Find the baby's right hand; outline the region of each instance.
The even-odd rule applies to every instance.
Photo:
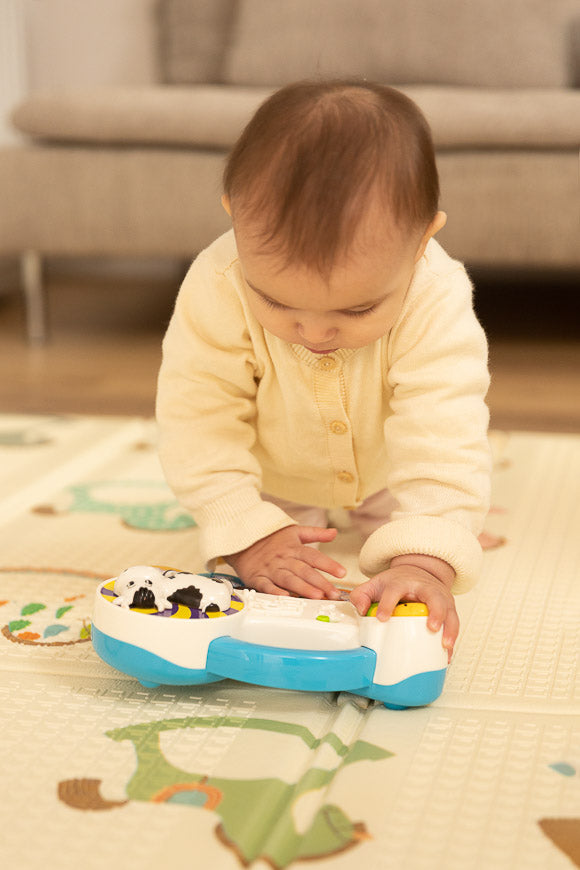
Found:
[[[246,549],[225,557],[245,585],[260,592],[279,595],[293,594],[301,597],[317,599],[326,598],[338,600],[341,594],[332,583],[319,572],[324,571],[340,579],[346,575],[346,569],[330,557],[307,545],[316,542],[328,542],[334,539],[337,533],[336,529],[293,525],[282,529],[256,542]]]

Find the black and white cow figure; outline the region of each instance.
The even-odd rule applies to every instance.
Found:
[[[175,604],[181,604],[207,613],[229,610],[233,591],[232,583],[225,579],[211,578],[196,574],[171,570],[163,570],[157,567],[140,565],[131,567],[125,570],[115,579],[114,590],[118,597],[114,599],[114,604],[122,607],[155,608],[160,612],[169,609]]]

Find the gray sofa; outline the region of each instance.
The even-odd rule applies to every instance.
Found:
[[[229,226],[220,204],[220,178],[225,154],[256,107],[277,86],[294,79],[315,76],[367,77],[400,87],[421,106],[432,126],[442,183],[442,206],[450,217],[440,239],[451,253],[473,266],[579,267],[580,9],[579,0],[480,0],[478,4],[457,0],[219,0],[161,0],[150,7],[157,51],[156,82],[33,92],[13,113],[13,124],[24,136],[22,144],[0,150],[0,255],[22,256],[24,281],[30,308],[29,331],[33,337],[43,337],[41,262],[46,255],[79,255],[191,257]]]

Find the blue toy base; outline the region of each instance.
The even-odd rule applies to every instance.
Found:
[[[382,702],[386,708],[397,710],[428,705],[437,699],[443,690],[446,674],[446,669],[424,672],[411,676],[400,682],[389,686],[382,686],[373,683],[369,689],[359,689],[356,693]]]
[[[207,668],[196,670],[176,665],[140,647],[115,639],[92,626],[92,641],[96,652],[107,664],[137,679],[144,686],[153,688],[162,685],[197,685],[213,683],[228,678],[265,686],[310,691],[346,691],[378,700],[391,709],[403,709],[431,704],[441,693],[446,675],[446,669],[418,673],[392,685],[380,685],[372,682],[376,661],[376,654],[368,648],[331,652],[276,648],[239,641],[229,637],[219,637],[209,644]]]
[[[91,632],[93,646],[98,655],[108,664],[124,673],[137,679],[143,686],[155,688],[161,685],[190,685],[210,683],[219,681],[224,678],[219,675],[208,673],[207,669],[194,670],[181,667],[170,662],[144,649],[113,638],[101,632],[93,624]]]

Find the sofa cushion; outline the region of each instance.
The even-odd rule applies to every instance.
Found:
[[[224,82],[257,85],[277,85],[310,76],[362,76],[394,83],[426,83],[504,87],[554,87],[571,85],[577,72],[578,46],[572,47],[580,18],[578,0],[440,0],[322,0],[289,0],[285,2],[265,2],[261,0],[240,0],[223,73]]]
[[[177,146],[228,150],[259,104],[271,93],[271,89],[201,85],[189,87],[158,87],[101,89],[66,93],[34,95],[18,106],[11,117],[18,130],[35,138],[71,142]],[[580,142],[580,90],[541,89],[503,90],[424,86],[409,86],[400,88],[417,102],[430,122],[437,149],[519,148],[534,149],[578,148]]]
[[[202,85],[189,87],[161,87],[98,89],[77,92],[33,95],[20,104],[12,113],[12,122],[18,130],[35,138],[53,140],[104,144],[191,146],[222,150],[230,147],[259,104],[271,93],[271,89]]]

